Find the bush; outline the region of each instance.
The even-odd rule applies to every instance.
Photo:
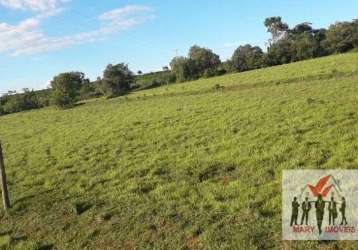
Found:
[[[14,93],[4,95],[0,99],[0,115],[13,113],[28,110],[40,108],[47,106],[50,104],[49,100],[50,90],[34,91],[29,91],[28,89],[24,89],[24,93],[12,94]]]

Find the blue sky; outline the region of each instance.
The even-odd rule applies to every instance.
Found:
[[[326,27],[336,21],[348,21],[358,17],[358,1],[350,0],[341,1],[337,0],[190,0],[104,0],[100,1],[90,0],[0,0],[0,93],[4,93],[8,90],[19,90],[23,88],[44,89],[55,74],[68,71],[83,71],[89,78],[94,79],[102,74],[103,70],[108,63],[127,62],[133,71],[141,70],[145,72],[157,70],[168,64],[175,55],[186,55],[189,47],[195,44],[213,49],[223,59],[230,57],[234,49],[239,45],[249,43],[263,47],[269,36],[263,24],[265,17],[280,16],[291,26],[306,21],[313,23],[314,27]]]

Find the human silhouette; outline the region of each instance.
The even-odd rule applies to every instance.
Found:
[[[292,210],[291,221],[290,225],[292,228],[293,224],[295,225],[299,225],[297,223],[298,213],[298,209],[300,205],[299,204],[297,201],[297,197],[294,197],[293,201],[292,202]]]
[[[322,199],[322,195],[320,194],[319,194],[316,202],[315,203],[316,215],[317,225],[319,230],[319,234],[323,233],[322,232],[322,223],[324,215],[325,203],[326,202]]]
[[[342,201],[340,209],[339,209],[341,213],[342,219],[341,224],[339,225],[343,225],[343,222],[346,226],[348,224],[346,219],[345,214],[346,204],[345,197],[342,197]]]
[[[335,225],[335,220],[337,217],[337,203],[334,201],[334,197],[331,197],[331,200],[328,205],[329,217],[329,225]]]
[[[302,226],[305,220],[305,225],[308,225],[308,218],[309,212],[311,208],[311,205],[309,199],[308,201],[308,196],[307,198],[306,196],[305,201],[303,201],[301,207],[303,212],[302,215],[301,220],[301,224]]]

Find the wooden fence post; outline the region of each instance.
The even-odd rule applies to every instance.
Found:
[[[0,166],[1,184],[3,204],[6,212],[10,207],[10,202],[8,190],[6,176],[4,161],[2,149],[1,145],[1,141],[0,144]]]

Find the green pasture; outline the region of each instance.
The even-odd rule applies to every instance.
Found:
[[[281,242],[281,173],[283,169],[330,168],[358,169],[358,53],[350,53],[254,71],[171,85],[149,90],[135,92],[127,96],[109,100],[101,99],[80,103],[74,109],[60,110],[53,107],[0,117],[0,135],[3,145],[11,198],[13,205],[8,215],[0,211],[0,248],[7,249],[358,249],[358,244],[353,242]]]

